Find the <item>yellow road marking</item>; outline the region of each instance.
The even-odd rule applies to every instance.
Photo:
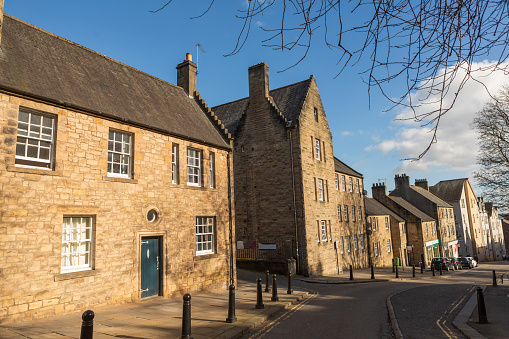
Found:
[[[458,301],[453,304],[454,306],[452,309],[448,310],[438,319],[436,323],[437,325],[441,330],[449,339],[456,338],[457,338],[455,334],[453,332],[446,324],[447,317],[453,312],[474,289],[476,287],[472,286],[463,297],[461,297],[459,301]],[[444,318],[441,326],[440,321]]]
[[[288,318],[294,313],[312,300],[317,297],[318,293],[316,291],[314,294],[310,294],[308,297],[292,307],[288,310],[283,313],[283,314],[266,325],[251,336],[250,335],[249,339],[256,338],[261,338],[270,331],[282,321]]]

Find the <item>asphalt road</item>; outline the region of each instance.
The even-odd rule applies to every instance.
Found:
[[[310,291],[310,297],[261,325],[243,338],[393,338],[394,336],[389,318],[386,301],[389,296],[401,331],[405,338],[463,338],[460,332],[453,327],[451,323],[474,291],[476,285],[490,284],[491,269],[482,267],[449,273],[444,273],[444,277],[430,280],[370,283],[362,284],[316,284],[293,280],[293,287]],[[244,278],[251,280],[261,277],[260,273],[247,272]],[[277,286],[286,288],[286,282],[283,278]]]

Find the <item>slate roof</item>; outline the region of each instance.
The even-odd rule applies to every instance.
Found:
[[[442,181],[438,182],[436,185],[429,188],[431,193],[446,201],[459,201],[464,188],[464,184],[469,178],[460,178],[462,179],[457,179]]]
[[[334,157],[334,161],[335,169],[336,172],[342,173],[353,176],[361,178],[364,176],[362,174],[356,171],[338,159],[339,158]]]
[[[400,206],[405,209],[412,214],[421,219],[421,221],[427,222],[431,221],[435,221],[435,219],[420,210],[416,207],[405,200],[403,198],[395,196],[388,196],[389,200],[390,199]]]
[[[277,107],[286,119],[292,122],[292,125],[295,124],[299,116],[313,76],[312,75],[309,79],[283,87],[269,91],[269,94],[273,99]],[[243,115],[247,108],[249,103],[249,97],[230,102],[211,108],[231,134],[235,134],[237,128]]]
[[[365,211],[367,215],[390,215],[397,219],[399,222],[403,222],[406,220],[373,198],[365,197],[364,196],[365,207]]]
[[[2,31],[2,40],[0,58],[0,89],[41,99],[65,107],[78,109],[117,120],[138,125],[164,133],[224,148],[229,148],[228,144],[198,105],[183,89],[62,38],[5,14]]]
[[[451,208],[454,206],[452,206],[432,193],[425,189],[421,187],[417,186],[410,186],[411,190],[412,189],[434,203],[439,207],[446,207]]]

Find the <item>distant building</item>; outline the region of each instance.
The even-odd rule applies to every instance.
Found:
[[[503,229],[502,228],[502,221],[498,214],[498,208],[491,203],[486,203],[486,207],[488,214],[490,228],[490,232],[493,249],[493,260],[501,260],[506,256],[506,252]]]
[[[505,218],[503,218],[501,219],[502,223],[502,227],[503,231],[505,248],[506,252],[506,259],[509,252],[509,220]]]
[[[475,233],[473,236],[480,239],[477,246],[477,251],[472,252],[471,256],[475,256],[482,257],[487,261],[492,261],[494,257],[493,246],[493,241],[491,233],[490,221],[488,213],[485,202],[483,197],[478,197],[477,201],[479,212],[479,218],[481,222],[481,229],[480,233]]]
[[[441,181],[429,188],[430,192],[434,194],[454,207],[455,221],[458,243],[458,255],[460,257],[477,254],[480,260],[485,260],[484,249],[484,243],[482,239],[482,231],[480,214],[477,202],[477,197],[467,177],[460,179]]]

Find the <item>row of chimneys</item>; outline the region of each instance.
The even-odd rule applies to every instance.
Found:
[[[399,189],[403,189],[410,186],[410,181],[409,176],[405,175],[407,174],[404,174],[400,175],[395,175],[395,181],[396,189],[401,188]],[[417,186],[429,191],[429,187],[427,179],[415,179],[415,186]],[[385,183],[375,183],[374,185],[373,183],[373,188],[383,187],[385,190]]]
[[[249,75],[249,94],[250,102],[252,103],[259,100],[263,100],[269,96],[268,65],[263,62],[253,66],[248,69]],[[190,96],[194,96],[197,89],[197,82],[196,78],[197,72],[197,65],[192,60],[192,53],[186,53],[186,60],[177,66],[177,86],[182,87]]]

